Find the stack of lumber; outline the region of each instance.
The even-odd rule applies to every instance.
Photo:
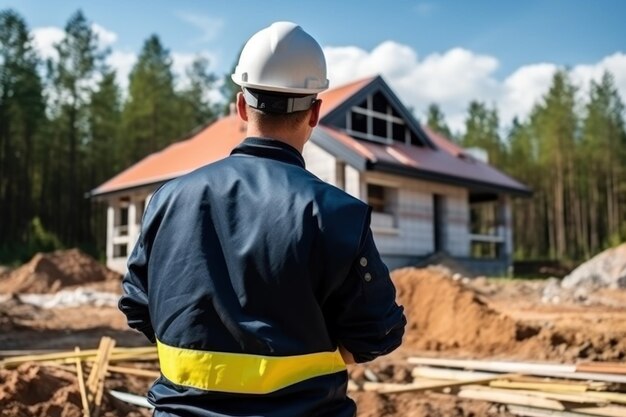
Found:
[[[410,357],[407,362],[416,366],[412,369],[413,382],[408,384],[398,384],[367,382],[352,388],[388,394],[431,391],[443,392],[463,398],[504,404],[513,415],[541,417],[548,416],[575,417],[605,416],[612,417],[626,417],[626,363],[598,363],[590,362],[573,365],[464,360]]]
[[[411,373],[414,380],[410,383],[383,383],[370,368],[365,373],[370,382],[357,383],[351,380],[348,386],[350,391],[371,391],[391,395],[405,393],[440,392],[468,399],[486,401],[505,405],[510,413],[518,416],[541,417],[551,416],[568,417],[626,417],[626,363],[590,362],[571,365],[522,362],[485,361],[436,358],[410,357],[407,362],[413,367]],[[35,361],[44,364],[63,367],[76,373],[81,396],[84,417],[99,417],[106,377],[113,373],[117,373],[154,379],[161,375],[158,371],[134,366],[141,361],[147,361],[156,366],[157,354],[155,346],[132,348],[116,347],[114,339],[103,337],[98,349],[81,350],[77,348],[67,352],[18,352],[0,351],[0,368],[16,368],[22,363]],[[151,407],[144,397],[127,393],[108,391],[114,396],[124,401],[143,407]]]
[[[81,350],[77,346],[73,351],[59,352],[39,352],[0,351],[0,368],[13,369],[26,362],[37,362],[45,365],[61,367],[76,373],[84,417],[100,417],[106,377],[113,373],[118,373],[155,379],[160,376],[160,372],[133,367],[111,365],[112,363],[149,361],[153,362],[158,359],[156,347],[152,346],[147,347],[127,348],[115,347],[116,341],[109,337],[102,337],[98,349]],[[113,393],[117,398],[124,393]],[[90,373],[85,373],[88,368]]]

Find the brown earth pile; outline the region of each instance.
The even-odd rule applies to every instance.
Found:
[[[81,400],[76,375],[66,370],[42,366],[32,363],[26,363],[14,370],[0,369],[0,417],[48,417],[52,416],[73,417],[82,417],[82,412]],[[138,417],[150,414],[136,411],[131,407],[105,394],[102,409],[104,417]]]
[[[72,249],[44,254],[39,252],[27,263],[16,269],[0,276],[0,293],[54,293],[66,287],[109,281],[119,281],[120,275],[102,265],[94,259],[77,249]]]
[[[492,309],[474,292],[464,287],[458,282],[434,269],[403,268],[393,272],[392,278],[396,286],[399,302],[404,305],[408,323],[404,346],[410,349],[437,351],[458,349],[470,351],[474,354],[490,355],[518,348],[521,342],[536,335],[539,329],[516,322],[511,318]]]

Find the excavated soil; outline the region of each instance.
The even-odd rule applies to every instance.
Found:
[[[408,325],[404,345],[406,349],[437,351],[456,349],[467,350],[482,356],[512,351],[540,332],[537,328],[516,322],[508,316],[493,309],[474,292],[466,288],[462,284],[435,270],[425,269],[405,268],[393,272],[392,278],[396,286],[399,302],[405,306]]]
[[[542,302],[543,281],[504,281],[454,279],[440,270],[407,268],[392,272],[392,278],[397,288],[398,302],[404,305],[408,323],[403,345],[397,352],[365,365],[349,367],[350,376],[358,384],[374,379],[380,382],[411,383],[411,366],[404,360],[409,355],[443,357],[519,359],[533,361],[545,360],[572,363],[578,360],[625,360],[626,345],[626,291],[599,292],[602,296],[594,305],[568,304],[546,304]],[[96,347],[101,336],[115,337],[118,346],[135,346],[148,344],[143,336],[127,328],[125,317],[114,307],[91,306],[45,309],[26,304],[14,296],[0,303],[0,349],[67,349]],[[25,364],[16,370],[0,370],[0,416],[45,416],[72,417],[80,415],[80,403],[74,374],[65,370],[32,364]],[[65,254],[41,255],[22,267],[0,277],[0,291],[17,293],[38,290],[45,292],[75,286],[78,281],[90,287],[119,289],[119,276],[89,262],[76,250]],[[393,417],[495,416],[510,417],[505,408],[485,402],[465,400],[441,394],[403,394],[385,395],[369,392],[350,393],[358,404],[358,417],[388,416]],[[143,395],[151,383],[148,379],[114,376],[107,379],[107,388]],[[148,411],[125,405],[109,397],[105,397],[106,417],[150,415]],[[94,272],[78,274],[79,260]]]
[[[38,253],[28,263],[16,269],[0,275],[0,293],[54,293],[64,288],[92,283],[99,283],[110,282],[119,284],[120,276],[119,274],[106,268],[94,259],[77,249],[58,251],[48,254]]]
[[[0,417],[82,417],[81,399],[75,374],[65,370],[51,367],[42,366],[32,363],[26,363],[14,370],[0,369]],[[105,393],[101,412],[104,417],[143,417],[151,415],[147,410],[137,410],[133,407],[125,404]]]

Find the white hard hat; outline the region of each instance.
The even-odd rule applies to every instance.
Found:
[[[241,53],[237,67],[231,77],[234,82],[244,88],[291,94],[315,94],[327,89],[329,85],[326,70],[326,62],[321,46],[297,24],[289,22],[276,22],[252,36],[245,45]]]

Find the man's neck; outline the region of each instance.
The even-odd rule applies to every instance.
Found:
[[[247,129],[247,137],[261,137],[274,140],[280,141],[285,143],[291,146],[296,149],[301,153],[302,153],[304,145],[306,142],[306,140],[302,138],[302,135],[295,134],[292,132],[284,132],[273,130],[266,130],[255,128],[249,123]]]

